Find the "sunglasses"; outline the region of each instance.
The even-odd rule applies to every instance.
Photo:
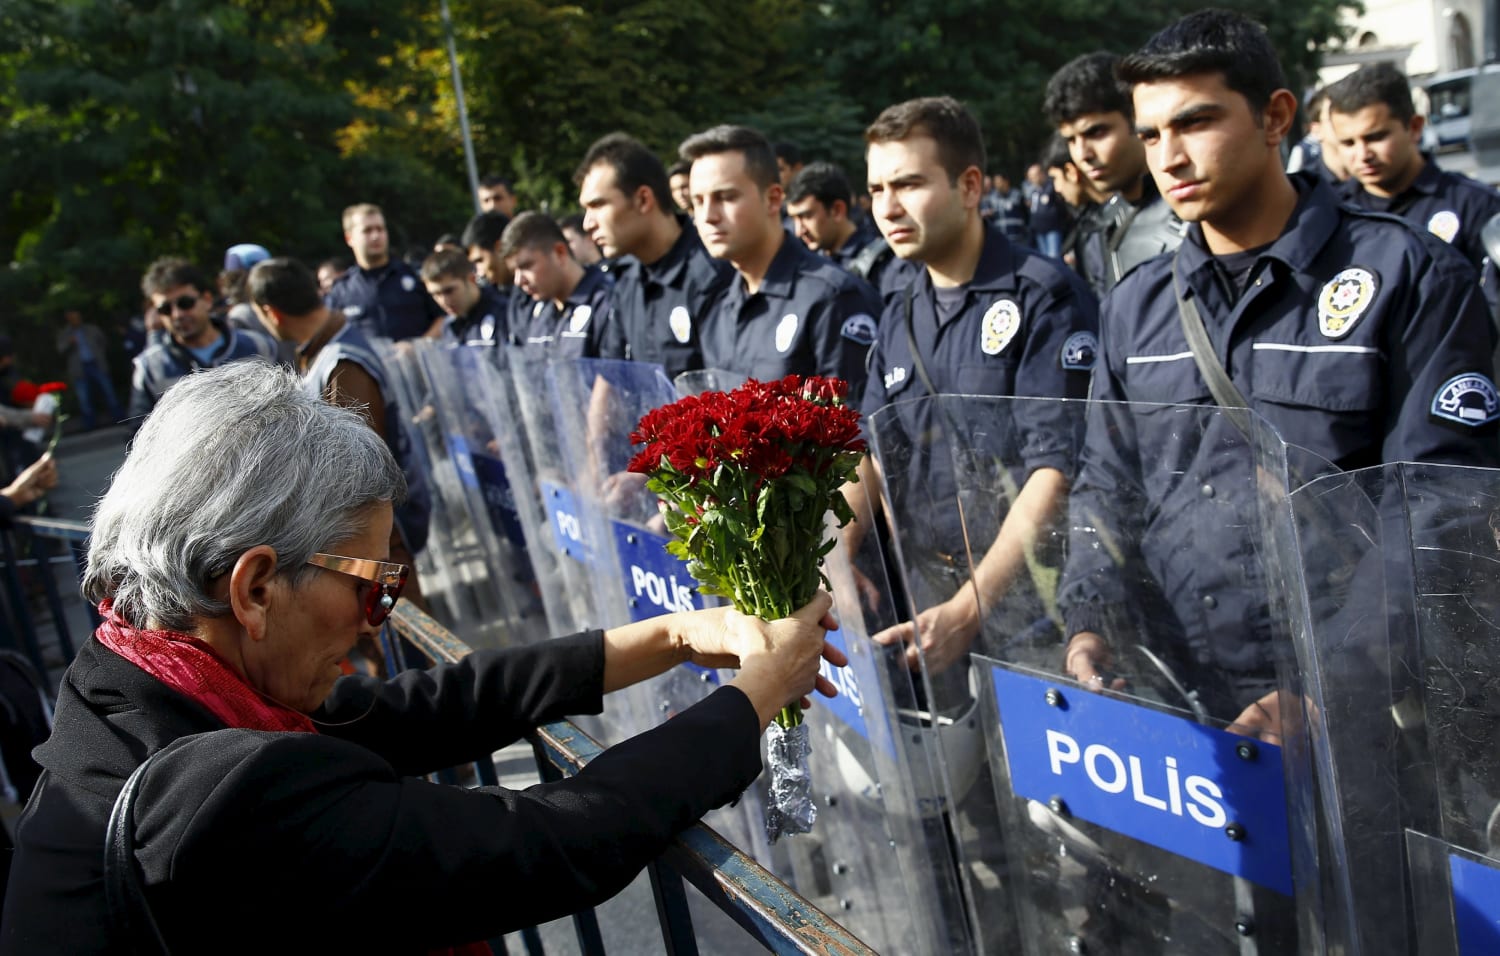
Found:
[[[353,558],[323,553],[316,553],[307,560],[307,564],[345,574],[362,580],[372,585],[364,598],[364,609],[368,623],[373,626],[379,626],[388,618],[401,594],[408,577],[408,569],[406,565],[368,559]]]
[[[187,312],[195,308],[201,299],[201,295],[193,295],[185,294],[173,300],[166,301],[156,307],[157,312],[163,315],[171,315],[174,310],[178,312]]]

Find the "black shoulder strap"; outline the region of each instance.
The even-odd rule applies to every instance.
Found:
[[[1172,279],[1182,328],[1198,368],[1215,401],[1226,410],[1227,417],[1245,434],[1249,434],[1248,402],[1229,376],[1214,351],[1202,318],[1192,298],[1185,295],[1178,273],[1179,255],[1174,253],[1172,259]]]
[[[144,882],[135,858],[133,811],[141,783],[156,754],[152,754],[131,774],[114,803],[106,831],[104,870],[106,903],[112,938],[122,942],[130,953],[156,955],[170,953],[144,894]]]
[[[903,293],[904,299],[904,322],[914,369],[929,394],[936,397],[939,393],[928,373],[922,360],[914,332],[913,305],[914,290],[912,285],[908,285]]]

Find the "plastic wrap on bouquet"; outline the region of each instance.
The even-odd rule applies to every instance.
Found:
[[[766,811],[766,828],[769,839],[774,843],[783,835],[810,833],[817,816],[817,810],[813,800],[811,775],[809,765],[810,747],[808,727],[804,722],[785,728],[773,721],[767,733],[767,767],[771,776],[770,797]]]

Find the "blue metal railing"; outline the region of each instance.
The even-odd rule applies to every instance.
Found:
[[[683,833],[648,869],[666,953],[672,956],[695,956],[699,952],[683,881],[691,884],[770,952],[781,954],[820,954],[875,955],[873,951],[845,928],[701,822]],[[554,780],[574,775],[603,750],[599,744],[568,721],[538,727],[530,737],[542,780]],[[409,646],[431,661],[456,661],[470,650],[427,614],[407,604],[401,604],[391,619],[391,629]],[[584,956],[602,956],[604,951],[594,914],[588,910],[573,917]],[[480,765],[480,779],[492,784],[494,766],[488,766],[489,780]]]

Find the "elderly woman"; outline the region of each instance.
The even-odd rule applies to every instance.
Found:
[[[0,940],[4,953],[119,953],[145,936],[121,926],[105,897],[106,826],[123,784],[149,756],[128,826],[152,916],[170,950],[178,953],[421,952],[489,937],[594,904],[621,889],[680,829],[738,795],[760,772],[759,735],[780,707],[829,683],[817,676],[820,657],[845,662],[824,640],[829,603],[825,594],[790,619],[768,623],[723,610],[687,613],[470,657],[388,681],[341,676],[340,661],[361,635],[377,631],[399,593],[405,568],[387,563],[393,504],[402,494],[402,476],[385,445],[355,412],[308,397],[293,374],[256,363],[241,363],[189,376],[167,394],[143,427],[94,518],[85,589],[107,619],[68,670],[60,691],[54,734],[35,754],[45,769],[20,822]],[[573,779],[520,791],[435,785],[417,776],[488,754],[542,721],[601,710],[601,695],[685,662],[740,667],[734,680],[658,728],[608,750]]]

